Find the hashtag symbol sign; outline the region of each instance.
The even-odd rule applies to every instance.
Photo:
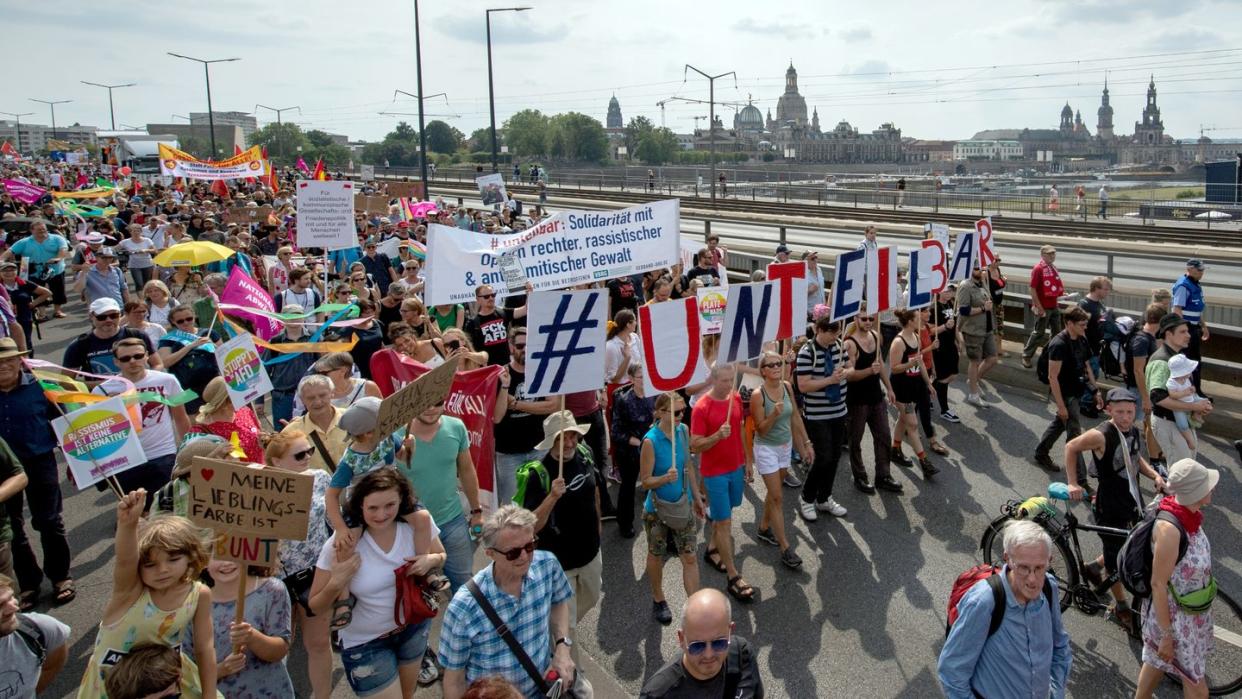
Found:
[[[560,393],[574,356],[592,355],[597,350],[593,345],[581,343],[583,333],[600,327],[600,322],[592,313],[602,293],[581,294],[566,294],[560,296],[552,322],[536,326],[535,332],[543,336],[545,342],[542,348],[531,353],[530,359],[536,369],[528,389],[528,395],[552,395]],[[585,300],[576,319],[567,319],[576,298]],[[543,391],[544,380],[552,363],[560,360],[552,374],[547,391]]]

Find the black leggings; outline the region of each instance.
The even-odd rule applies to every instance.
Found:
[[[925,390],[921,390],[916,393],[914,401],[915,406],[921,422],[924,434],[930,439],[935,439],[935,433],[932,421],[932,408],[929,393]]]
[[[937,380],[933,382],[934,389],[936,393],[941,412],[946,412],[949,410],[948,391],[948,384]]]

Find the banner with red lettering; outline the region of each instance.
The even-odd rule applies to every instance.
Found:
[[[276,309],[272,298],[265,289],[243,271],[240,266],[234,266],[231,271],[225,288],[220,296],[221,302],[275,313]],[[273,318],[241,310],[231,310],[227,313],[251,321],[254,328],[254,334],[263,340],[269,340],[279,334],[283,328],[283,323]]]
[[[488,366],[483,368],[456,373],[445,403],[444,413],[462,420],[470,437],[472,459],[475,466],[481,491],[486,491],[488,495],[481,500],[494,506],[494,444],[492,415],[495,407],[499,377],[503,370],[501,366]],[[372,378],[379,387],[382,395],[386,397],[430,370],[427,366],[389,349],[382,349],[371,356],[370,363]]]

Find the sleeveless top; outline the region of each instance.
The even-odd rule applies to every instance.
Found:
[[[894,372],[890,379],[894,383],[910,384],[917,381],[921,383],[922,379],[920,369],[916,366],[912,366],[900,373]],[[897,340],[901,341],[904,348],[901,355],[901,363],[911,362],[919,353],[919,348],[916,346],[912,348],[902,335],[898,335]]]
[[[653,494],[658,494],[661,500],[668,502],[677,501],[682,495],[682,479],[689,456],[689,445],[690,435],[686,425],[678,423],[676,433],[677,467],[679,471],[679,479],[672,483],[663,485],[648,492],[644,500],[644,513],[655,513]],[[659,426],[653,425],[644,436],[644,440],[648,440],[652,443],[654,459],[651,477],[657,477],[667,474],[672,465],[673,446],[669,438]]]
[[[851,382],[847,394],[847,405],[870,405],[883,401],[882,383],[879,375],[872,375],[862,379]],[[857,358],[852,367],[853,370],[862,370],[870,368],[876,360],[880,343],[877,333],[869,331],[875,343],[876,349],[868,352],[863,349],[857,339],[853,336],[846,338],[846,342],[851,342],[855,345],[857,352]]]
[[[1127,519],[1137,522],[1143,502],[1135,500],[1134,491],[1138,489],[1140,455],[1139,450],[1141,435],[1134,425],[1125,435],[1129,456],[1129,473],[1127,474],[1126,457],[1121,447],[1121,433],[1110,421],[1093,428],[1105,437],[1105,446],[1101,457],[1093,460],[1089,473],[1099,480],[1094,506],[1095,513],[1111,519]],[[1137,485],[1131,489],[1131,479]]]
[[[787,391],[782,383],[780,400],[783,407],[782,412],[765,435],[760,435],[756,429],[754,442],[768,446],[787,446],[791,441],[791,417],[793,406]],[[762,396],[765,413],[770,412],[777,403],[770,399],[764,387],[760,387],[759,390]]]
[[[350,389],[343,397],[333,397],[331,401],[334,406],[343,409],[347,409],[359,399],[365,396],[365,379],[350,377],[351,386]]]
[[[183,632],[193,619],[203,584],[195,581],[184,599],[175,610],[162,610],[151,600],[150,591],[146,589],[116,623],[109,625],[100,624],[92,653],[77,695],[78,699],[106,699],[104,684],[106,673],[120,658],[140,643],[156,643],[176,648],[181,645]],[[198,667],[193,659],[183,653],[181,657],[181,696],[193,699],[202,698]]]

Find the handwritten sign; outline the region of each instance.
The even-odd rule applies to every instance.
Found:
[[[190,475],[190,498],[188,516],[193,524],[234,535],[247,535],[276,539],[302,540],[306,538],[314,480],[311,475],[269,468],[253,468],[243,464],[195,456]]]
[[[450,357],[445,363],[383,399],[379,409],[377,433],[381,435],[388,435],[395,432],[428,408],[445,399],[450,390],[460,357]]]
[[[363,211],[387,215],[390,198],[386,196],[366,195],[360,193],[355,195],[354,200],[354,205],[355,211]]]
[[[248,535],[240,535],[225,533],[217,533],[213,546],[213,557],[218,560],[232,561],[266,567],[276,564],[279,560],[279,553],[280,543],[279,539],[272,539]]]
[[[272,206],[261,206],[257,207],[232,207],[224,212],[224,221],[226,224],[235,223],[241,225],[245,225],[259,223],[265,223],[272,212]]]

